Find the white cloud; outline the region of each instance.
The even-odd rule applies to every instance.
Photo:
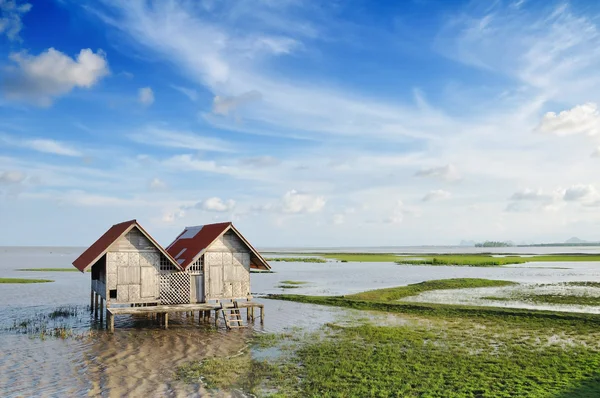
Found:
[[[591,136],[596,135],[600,132],[600,114],[595,103],[587,103],[582,105],[578,105],[571,109],[563,111],[559,113],[551,112],[546,113],[536,130],[545,133],[551,133],[561,136],[575,134],[586,134]]]
[[[429,177],[438,178],[447,181],[455,181],[461,178],[456,167],[452,164],[447,164],[449,165],[427,168],[421,169],[415,173],[415,177]]]
[[[443,200],[450,198],[451,196],[450,192],[443,190],[433,190],[429,192],[422,198],[423,203],[424,202]]]
[[[20,171],[16,170],[8,170],[10,171],[6,171],[0,172],[0,184],[18,184],[22,183],[25,179],[26,178],[26,174]]]
[[[383,219],[384,223],[395,224],[400,224],[403,220],[408,211],[403,202],[404,201],[398,200],[393,208],[388,215]]]
[[[170,87],[188,97],[191,101],[195,101],[194,102],[198,100],[198,93],[196,90],[180,86],[174,85],[170,85]]]
[[[180,131],[163,128],[149,126],[139,131],[129,135],[131,139],[142,144],[174,148],[191,149],[200,151],[223,152],[229,152],[233,151],[232,145],[228,142],[216,138],[203,136],[189,131]]]
[[[83,88],[91,88],[103,77],[109,73],[108,65],[104,53],[100,50],[96,53],[89,49],[82,49],[75,60],[65,54],[52,48],[36,56],[28,54],[27,52],[11,53],[9,57],[17,66],[9,67],[2,83],[4,94],[9,99],[31,101],[40,105],[47,106],[51,104],[53,97],[64,95],[76,87]]]
[[[340,225],[344,223],[345,221],[345,214],[334,214],[333,217],[332,221],[334,225]]]
[[[280,160],[274,157],[270,156],[258,156],[260,157],[246,158],[241,160],[240,163],[248,166],[260,168],[265,167],[276,166],[280,164]]]
[[[251,102],[260,100],[262,97],[260,93],[255,90],[254,90],[235,96],[227,97],[215,96],[213,100],[213,113],[221,115],[227,115],[234,111],[238,108],[243,105]]]
[[[60,142],[48,139],[36,139],[32,140],[24,141],[24,145],[29,147],[39,152],[43,152],[48,153],[65,156],[76,157],[82,156],[81,152],[77,150],[72,148],[65,144]]]
[[[17,139],[10,136],[0,134],[0,141],[8,145],[27,148],[39,152],[71,157],[78,157],[82,156],[82,153],[76,149],[65,143],[50,139],[43,139],[41,138],[26,140]]]
[[[231,211],[235,208],[236,202],[230,199],[231,200],[224,201],[220,198],[216,197],[211,197],[197,204],[196,207],[206,211],[219,212],[226,212]]]
[[[138,96],[139,102],[145,106],[148,106],[154,103],[154,99],[155,100],[153,91],[151,87],[143,87],[138,90]]]
[[[556,195],[545,193],[540,189],[536,190],[528,188],[517,192],[512,195],[510,199],[514,201],[553,201],[556,199]]]
[[[28,3],[17,0],[0,0],[0,35],[5,33],[9,40],[15,41],[20,39],[19,34],[23,26],[22,21],[22,16],[31,10],[32,5]]]
[[[149,189],[153,191],[163,191],[167,189],[167,184],[159,178],[155,177],[150,181],[149,185]]]
[[[297,214],[308,213],[313,213],[321,211],[324,207],[326,203],[326,199],[321,196],[316,196],[304,193],[300,193],[294,189],[285,193],[282,199],[282,211],[285,213]]]
[[[586,202],[593,201],[598,199],[598,193],[593,185],[589,185],[579,184],[580,185],[575,185],[565,190],[564,196],[564,200],[570,202]]]

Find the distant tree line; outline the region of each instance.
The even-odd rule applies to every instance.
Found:
[[[486,241],[482,243],[477,243],[476,242],[475,247],[510,247],[514,245],[510,242],[492,241]]]

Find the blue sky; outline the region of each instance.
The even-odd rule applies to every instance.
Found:
[[[186,1],[42,1],[0,0],[0,245],[87,245],[113,223],[136,218],[162,243],[168,243],[184,226],[231,220],[258,246],[346,246],[455,244],[463,240],[563,241],[574,235],[587,240],[600,240],[600,114],[597,107],[600,94],[600,59],[599,6],[590,1],[443,1],[439,0],[320,2],[294,0]]]

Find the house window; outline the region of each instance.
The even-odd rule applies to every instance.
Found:
[[[161,254],[160,259],[160,271],[174,271],[178,269],[165,257],[165,256]]]
[[[115,289],[111,289],[109,292],[109,298],[112,299],[116,299],[117,297],[117,290]]]
[[[203,256],[201,256],[198,260],[191,264],[188,269],[190,273],[198,273],[203,272]]]

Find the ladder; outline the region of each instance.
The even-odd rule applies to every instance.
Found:
[[[247,327],[243,323],[240,310],[237,302],[233,300],[232,307],[228,305],[224,306],[223,302],[221,302],[221,313],[223,314],[223,318],[225,322],[227,329],[238,328],[242,328]]]

